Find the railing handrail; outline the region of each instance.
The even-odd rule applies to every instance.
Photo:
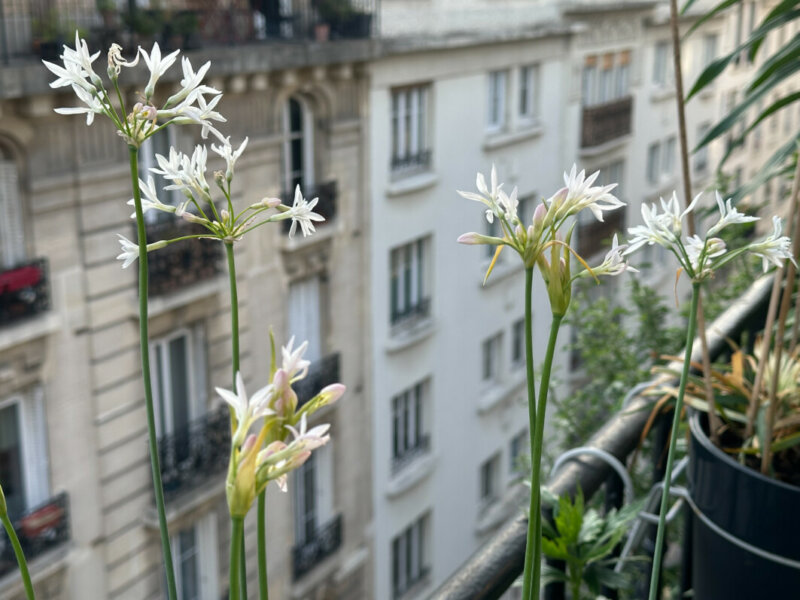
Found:
[[[521,515],[508,523],[471,556],[459,569],[430,596],[430,600],[487,600],[497,598],[510,587],[523,570],[527,530],[527,520]],[[632,397],[631,402],[596,432],[585,446],[601,449],[622,461],[637,447],[642,432],[649,418],[653,400],[640,394]],[[769,275],[760,278],[707,329],[708,345],[712,358],[722,353],[727,347],[727,339],[734,337],[749,327],[763,310],[771,292],[773,276]],[[587,501],[613,472],[612,468],[602,460],[592,457],[567,463],[549,480],[547,487],[554,495],[574,494],[580,486]],[[701,361],[700,343],[694,340],[692,361]],[[680,363],[674,362],[669,365],[670,369],[678,370]],[[652,381],[664,381],[666,376]]]

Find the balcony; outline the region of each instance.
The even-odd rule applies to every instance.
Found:
[[[593,219],[591,222],[579,225],[577,232],[578,236],[577,243],[577,250],[580,255],[587,259],[592,257],[604,250],[610,247],[612,239],[615,233],[621,233],[625,225],[626,212],[624,206],[613,211],[604,214],[604,221],[600,222]]]
[[[313,537],[292,548],[293,577],[295,581],[301,578],[326,558],[335,553],[340,547],[342,543],[342,515],[337,515],[322,527],[318,528]]]
[[[194,239],[175,243],[148,254],[148,269],[150,292],[152,296],[166,295],[183,289],[187,286],[215,277],[219,271],[219,265],[222,255],[222,244],[216,240]],[[203,228],[180,219],[168,216],[168,218],[146,224],[147,243],[205,232]]]
[[[30,262],[19,264],[0,273],[0,326],[12,324],[47,311],[50,306],[50,293],[47,272],[47,261],[43,257]]]
[[[402,453],[392,457],[391,471],[393,476],[404,469],[407,466],[422,456],[427,455],[430,451],[430,434],[418,435],[415,445],[405,449]]]
[[[627,135],[631,133],[632,111],[633,100],[631,95],[599,105],[583,107],[581,134],[581,149],[596,147]]]
[[[324,221],[314,222],[315,228],[325,227],[331,223],[335,218],[337,214],[337,186],[336,181],[329,181],[305,188],[300,187],[302,192],[307,201],[318,197],[318,202],[312,210],[326,219]],[[284,203],[291,205],[295,193],[294,189],[283,192],[282,196]],[[284,232],[288,232],[291,227],[291,219],[283,220],[283,226]]]
[[[393,155],[391,161],[391,170],[393,176],[403,176],[409,174],[428,171],[431,165],[432,151],[430,149],[420,151],[414,154],[409,154],[402,156],[397,156]]]
[[[227,405],[192,421],[189,425],[161,437],[158,442],[160,465],[162,476],[165,498],[169,500],[176,497],[182,493],[200,486],[212,476],[225,470],[228,465],[230,449],[230,419]]]
[[[393,309],[390,316],[392,328],[396,327],[409,328],[426,319],[430,314],[431,298],[420,298],[414,303],[408,305],[402,309],[398,308]]]
[[[70,537],[69,522],[68,497],[65,492],[15,518],[11,519],[26,558],[29,563],[44,553],[69,541]],[[18,567],[12,546],[4,534],[0,539],[0,577],[17,571]]]
[[[326,386],[340,381],[340,357],[339,353],[333,353],[312,363],[310,367],[307,376],[294,384],[294,389],[298,397],[298,408],[313,398],[320,390]]]
[[[71,43],[76,26],[82,31],[91,48],[104,47],[115,41],[126,47],[148,46],[155,42],[168,49],[191,49],[275,41],[299,42],[370,38],[376,33],[375,0],[296,0],[292,2],[235,0],[224,4],[200,1],[163,0],[150,9],[138,7],[136,2],[109,3],[92,0],[71,0],[67,2],[0,2],[0,62],[7,64],[12,59],[37,57],[57,61],[63,42]],[[98,5],[112,5],[109,10],[98,10]]]

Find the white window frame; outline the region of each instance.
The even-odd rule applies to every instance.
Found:
[[[652,82],[659,87],[667,87],[673,85],[674,70],[673,63],[671,59],[671,43],[666,40],[657,41],[654,47],[653,72]]]
[[[526,123],[534,122],[538,120],[539,112],[539,95],[540,65],[537,63],[521,66],[519,72],[519,96],[518,113],[521,122]]]
[[[672,177],[675,173],[677,157],[677,139],[675,136],[671,136],[666,139],[662,145],[663,154],[662,157],[663,162],[662,167],[662,177]]]
[[[188,392],[189,396],[188,407],[188,423],[193,421],[207,412],[206,385],[205,387],[206,360],[205,329],[199,324],[192,327],[183,327],[150,342],[151,366],[151,377],[153,384],[154,408],[156,412],[156,428],[158,437],[173,433],[175,429],[171,392],[168,378],[161,386],[160,373],[171,373],[172,369],[170,362],[168,349],[171,342],[181,337],[186,337],[186,351]],[[165,398],[161,397],[162,388]],[[162,414],[165,422],[161,422]],[[156,364],[160,357],[160,364]]]
[[[0,410],[17,405],[17,425],[20,442],[22,482],[25,499],[24,511],[28,511],[50,499],[49,457],[44,395],[42,387],[37,386],[25,393],[18,393],[0,400]]]
[[[333,517],[333,454],[332,440],[325,445],[313,451],[308,460],[293,472],[293,522],[295,542],[298,546],[311,542],[317,534]],[[305,527],[305,515],[300,516],[304,509],[307,492],[304,477],[309,469],[312,469],[313,487],[313,498],[311,502],[311,515],[313,530],[309,535]]]
[[[428,166],[421,163],[422,154],[429,151],[430,84],[419,84],[393,89],[391,93],[391,166],[394,173]]]
[[[430,237],[423,237],[394,248],[390,250],[389,290],[390,300],[390,322],[393,326],[398,325],[412,316],[417,308],[426,301],[430,301],[428,292],[430,278],[429,267]]]
[[[648,146],[647,155],[647,162],[646,173],[647,181],[651,186],[656,186],[660,183],[662,162],[661,148],[662,144],[661,141],[655,141]]]
[[[11,268],[23,262],[26,258],[26,252],[23,219],[23,208],[20,184],[20,176],[18,163],[12,155],[6,158],[4,150],[0,145],[0,264],[5,268]]]
[[[197,587],[199,593],[196,600],[219,600],[219,570],[217,524],[216,516],[213,512],[204,516],[189,527],[194,533],[196,571],[198,578]],[[183,551],[180,534],[187,530],[185,529],[171,536],[171,545],[175,561],[175,581],[179,600],[195,600],[194,598],[184,598],[183,589],[185,585],[181,568]]]
[[[510,480],[517,480],[523,476],[518,464],[519,457],[529,450],[529,444],[525,443],[529,441],[528,428],[524,428],[511,438],[509,445],[509,474]]]
[[[393,599],[401,598],[417,583],[424,577],[428,570],[426,559],[428,554],[427,543],[427,534],[429,517],[427,512],[405,528],[392,538],[390,549],[391,564],[390,571]]]
[[[702,61],[701,68],[704,69],[710,65],[718,57],[719,43],[719,36],[715,33],[706,33],[702,39]]]
[[[513,368],[521,368],[525,363],[526,344],[525,333],[525,321],[524,317],[513,322],[511,326],[511,364]],[[514,355],[518,352],[519,356]]]
[[[500,476],[501,452],[498,451],[481,463],[479,470],[479,500],[481,509],[484,509],[498,500],[500,492]]]
[[[425,407],[428,385],[428,380],[422,380],[392,397],[391,403],[392,425],[392,460],[399,460],[418,449],[425,435]]]
[[[500,331],[487,338],[482,342],[481,349],[481,378],[484,383],[492,383],[498,381],[502,373],[502,358],[503,332]]]
[[[490,133],[496,133],[506,129],[508,119],[507,112],[507,107],[509,76],[508,70],[501,69],[490,71],[488,75],[487,130]]]
[[[282,113],[283,157],[282,161],[284,188],[287,193],[294,194],[294,178],[296,173],[292,161],[291,142],[296,139],[300,139],[302,146],[302,157],[303,161],[300,186],[302,190],[313,187],[316,183],[314,165],[314,122],[313,113],[305,99],[294,95],[287,98],[283,105]],[[291,131],[290,106],[291,101],[295,101],[300,105],[301,115],[301,131],[295,132]]]
[[[322,304],[323,283],[320,275],[312,275],[312,276],[290,282],[288,298],[288,332],[294,336],[298,345],[304,341],[308,341],[308,346],[304,357],[313,363],[323,358],[323,341]]]

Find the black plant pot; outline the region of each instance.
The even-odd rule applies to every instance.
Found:
[[[793,561],[800,561],[800,488],[771,479],[748,467],[741,465],[712,444],[706,434],[707,418],[705,414],[694,413],[689,419],[691,435],[688,477],[691,495],[699,510],[724,531],[753,546]],[[800,595],[800,570],[755,554],[725,539],[692,513],[691,567],[694,596],[697,600],[773,599],[796,598]]]

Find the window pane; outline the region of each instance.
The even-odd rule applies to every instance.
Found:
[[[0,479],[2,483],[9,513],[14,516],[20,515],[25,511],[26,507],[22,466],[22,452],[19,425],[19,409],[18,404],[14,403],[0,410]]]
[[[172,406],[172,427],[173,431],[185,430],[190,420],[190,400],[188,355],[187,350],[187,337],[183,335],[169,342],[169,370]]]
[[[180,532],[179,536],[180,566],[181,600],[198,600],[199,594],[196,535],[194,527]]]

